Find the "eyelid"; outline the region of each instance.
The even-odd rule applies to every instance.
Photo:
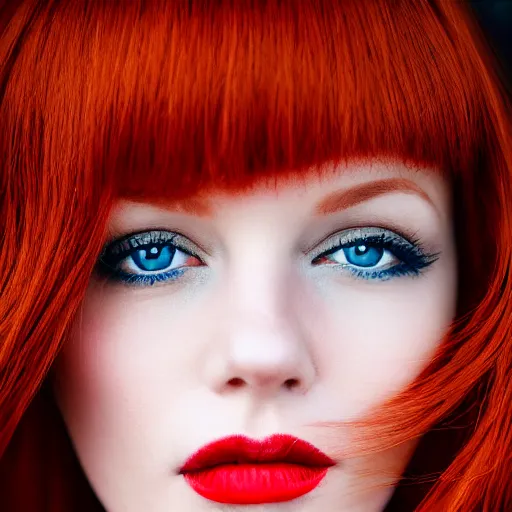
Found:
[[[306,247],[301,249],[301,253],[305,256],[309,256],[312,251],[316,251],[317,247],[321,246],[333,237],[339,236],[342,232],[349,232],[355,230],[377,229],[387,233],[393,233],[404,239],[406,241],[412,244],[419,240],[418,231],[414,231],[386,222],[386,225],[382,225],[377,222],[366,223],[360,222],[362,223],[353,224],[348,227],[344,227],[336,231],[331,231]]]
[[[159,242],[152,242],[155,243],[167,243],[174,246],[178,249],[188,253],[202,260],[204,260],[207,253],[200,247],[189,239],[188,237],[177,231],[166,229],[150,228],[152,229],[143,230],[119,236],[106,242],[100,255],[100,259],[104,259],[108,255],[109,251],[118,246],[124,242],[131,240],[140,235],[140,237],[150,235],[151,233],[160,234],[164,233],[170,237],[166,240],[162,240]],[[124,257],[137,250],[137,247],[132,247],[119,253],[125,256]],[[113,232],[109,232],[109,236],[113,236]],[[152,245],[149,241],[147,245]]]
[[[405,236],[394,230],[387,228],[375,226],[366,226],[362,227],[355,227],[344,229],[329,235],[303,253],[309,257],[313,251],[313,259],[332,249],[341,245],[348,244],[354,241],[367,238],[389,235],[395,236],[396,238],[401,239],[412,246],[417,244],[418,238],[415,236]]]

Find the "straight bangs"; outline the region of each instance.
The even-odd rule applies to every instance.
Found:
[[[264,177],[302,176],[307,169],[327,169],[341,160],[391,157],[434,168],[450,176],[473,167],[486,130],[485,102],[474,65],[463,58],[468,52],[463,38],[457,37],[456,28],[429,1],[304,1],[276,0],[242,2],[168,1],[94,2],[76,0],[48,6],[47,20],[41,15],[40,24],[56,18],[38,42],[39,52],[54,55],[53,62],[35,65],[34,79],[41,87],[43,71],[52,96],[46,95],[44,108],[53,127],[73,125],[66,133],[77,137],[75,143],[94,172],[99,171],[113,187],[117,197],[170,199],[211,188],[238,189]]]

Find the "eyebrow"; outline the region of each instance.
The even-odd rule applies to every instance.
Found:
[[[405,178],[389,178],[361,184],[348,189],[334,192],[330,194],[325,198],[316,206],[315,211],[316,215],[327,215],[341,211],[382,195],[399,192],[418,195],[430,204],[437,212],[437,207],[427,193],[416,184]],[[173,209],[197,216],[204,217],[211,217],[213,214],[212,204],[206,198],[196,197],[189,197],[191,198],[173,201],[171,204]],[[162,201],[162,206],[170,207],[168,202]]]
[[[155,204],[156,204],[166,209],[171,209],[174,211],[182,212],[196,216],[203,217],[209,217],[213,216],[213,211],[211,203],[206,198],[198,197],[190,197],[190,198],[174,200],[170,202],[166,199],[155,200]]]
[[[418,195],[437,210],[436,206],[426,192],[413,182],[404,178],[390,178],[361,184],[346,190],[337,191],[330,194],[325,198],[316,206],[315,211],[317,215],[326,215],[346,209],[379,196],[391,193],[398,192]]]

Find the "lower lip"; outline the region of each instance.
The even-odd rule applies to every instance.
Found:
[[[292,500],[308,493],[317,487],[326,475],[328,468],[324,467],[310,467],[293,464],[281,463],[248,463],[246,464],[230,464],[222,465],[208,469],[184,474],[184,478],[194,491],[203,497],[215,502],[234,504],[257,504],[283,502]]]

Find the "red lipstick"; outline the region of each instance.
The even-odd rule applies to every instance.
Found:
[[[180,472],[193,490],[203,497],[216,502],[234,504],[251,504],[274,503],[292,500],[311,491],[319,485],[329,469],[335,462],[311,444],[292,436],[278,434],[260,441],[241,436],[227,437],[202,447],[186,461]]]

